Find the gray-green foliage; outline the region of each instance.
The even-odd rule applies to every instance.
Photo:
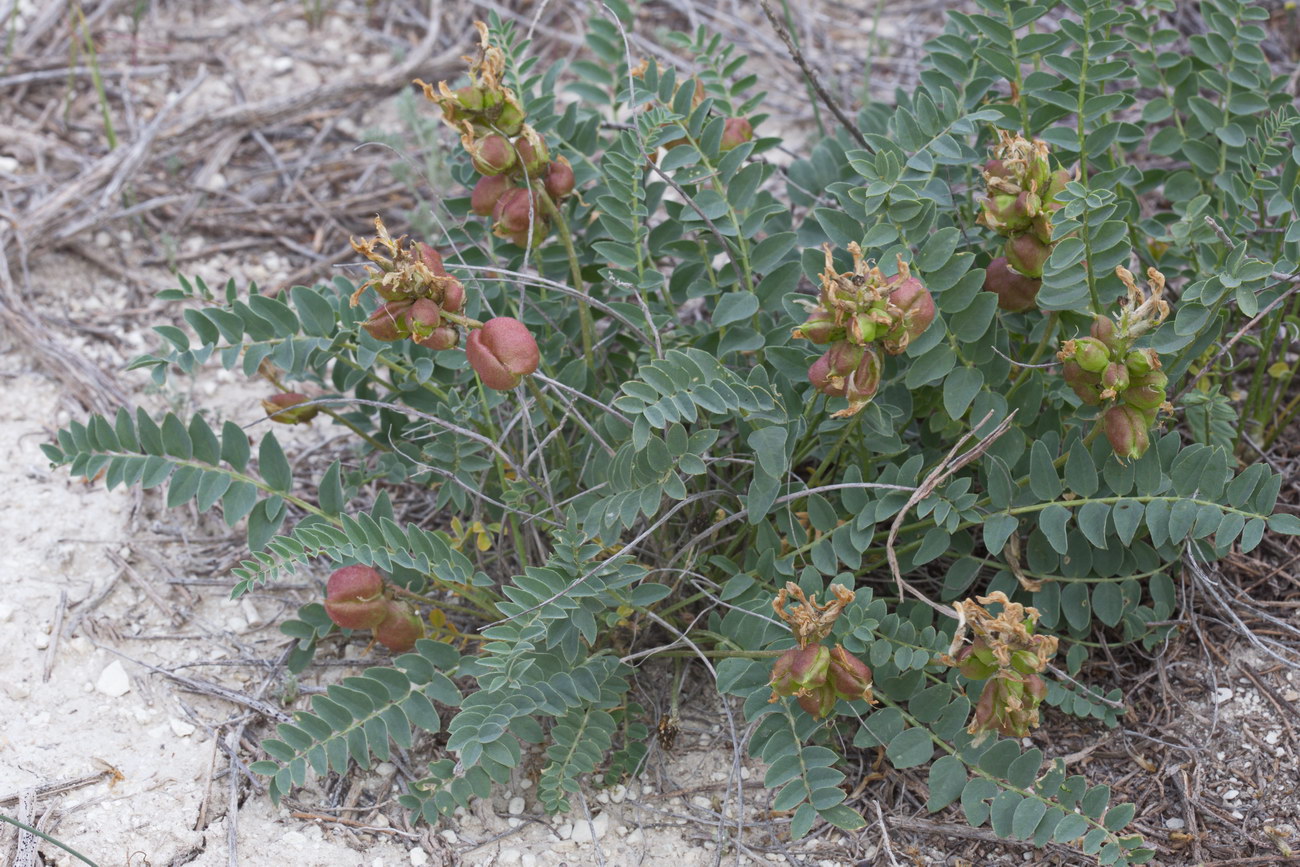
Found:
[[[1090,642],[1162,644],[1179,603],[1176,582],[1184,550],[1205,561],[1257,547],[1266,531],[1300,533],[1300,520],[1273,512],[1283,479],[1240,447],[1244,426],[1276,386],[1225,361],[1207,371],[1139,460],[1120,463],[1056,370],[1011,361],[1045,360],[1123,292],[1114,267],[1160,268],[1173,290],[1175,314],[1142,343],[1159,351],[1174,394],[1204,368],[1223,338],[1287,292],[1300,250],[1294,109],[1261,50],[1263,10],[1228,0],[1200,4],[1205,31],[1188,38],[1164,25],[1171,3],[981,1],[978,13],[951,13],[946,33],[930,43],[918,87],[859,113],[865,144],[839,130],[780,173],[767,156],[779,140],[762,136],[723,152],[723,118],[763,119],[741,56],[707,32],[674,38],[673,49],[696,64],[705,99],[695,105],[695,78],[653,63],[631,76],[621,26],[602,13],[589,21],[586,58],[543,69],[514,30],[491,22],[531,121],[573,165],[581,194],[564,204],[575,256],[553,241],[524,257],[468,214],[468,199],[447,199],[447,265],[469,288],[468,316],[514,314],[537,333],[545,380],[507,395],[481,389],[459,354],[373,340],[357,326],[374,301],[352,308],[348,280],[270,295],[185,281],[168,294],[185,325],[159,325],[162,348],[136,362],[160,380],[216,361],[253,377],[265,363],[331,401],[336,420],[365,437],[314,480],[297,470],[275,436],[226,423],[125,411],[68,426],[45,451],[76,475],[167,489],[167,504],[217,508],[232,527],[245,518],[251,554],[236,570],[239,594],[313,560],[375,564],[413,592],[443,600],[460,631],[479,630],[475,654],[435,641],[331,687],[263,743],[275,796],[317,774],[424,745],[411,728],[447,736],[402,804],[431,820],[508,778],[529,743],[544,748],[539,794],[547,810],[563,810],[584,779],[634,772],[646,751],[646,713],[630,696],[628,653],[653,644],[714,650],[719,693],[737,699],[778,809],[791,811],[795,838],[822,820],[851,830],[864,822],[846,798],[844,751],[880,747],[898,770],[926,766],[931,812],[959,804],[968,822],[1014,839],[1078,843],[1103,864],[1143,863],[1153,852],[1122,832],[1135,811],[1016,740],[966,732],[978,688],[944,663],[954,624],[924,604],[896,599],[883,548],[894,523],[900,572],[940,603],[1000,590],[1042,612],[1040,627],[1060,636],[1066,678],[1047,677],[1047,705],[1113,727],[1123,712],[1119,685],[1085,683]],[[939,316],[902,356],[888,358],[876,400],[849,420],[808,387],[809,346],[789,335],[823,266],[823,242],[844,268],[850,242],[887,267],[901,256],[934,296]],[[1037,310],[1004,314],[982,281],[1001,240],[975,223],[979,171],[998,128],[1047,141],[1059,166],[1078,169],[1063,196]],[[833,580],[858,589],[833,638],[873,667],[877,704],[841,701],[829,719],[816,721],[788,699],[770,702],[770,662],[792,639],[771,614],[772,595],[789,580],[822,595]],[[503,527],[490,551],[465,551],[431,524],[401,525],[388,494],[364,501],[374,484],[415,493],[441,511]],[[980,456],[900,513],[962,435],[984,435],[1014,413],[1014,423]],[[285,624],[299,671],[335,629],[317,603]],[[568,283],[580,273],[599,329],[593,358],[580,353],[581,318]],[[1229,397],[1234,373],[1253,383],[1244,408]],[[476,178],[465,160],[449,170],[466,189]],[[557,88],[578,98],[558,109]],[[669,142],[655,167],[646,155]]]

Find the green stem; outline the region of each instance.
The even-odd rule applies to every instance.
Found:
[[[568,224],[560,210],[541,186],[534,184],[534,191],[544,210],[554,221],[569,263],[574,289],[583,295],[587,294],[581,274],[581,268]],[[584,357],[593,373],[599,373],[594,356],[594,325],[589,306],[585,300],[579,300],[579,315]]]
[[[49,835],[33,827],[0,812],[0,820],[9,823],[62,849],[91,867],[99,867],[96,863],[69,846]]]

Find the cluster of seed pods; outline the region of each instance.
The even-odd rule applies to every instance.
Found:
[[[521,247],[538,245],[549,233],[552,208],[574,192],[575,176],[571,165],[562,155],[553,160],[544,138],[526,121],[526,114],[513,90],[501,83],[505,62],[501,49],[491,44],[488,29],[484,22],[475,22],[481,41],[480,53],[467,70],[471,84],[453,91],[444,80],[435,87],[420,81],[427,98],[440,107],[444,121],[460,134],[462,144],[480,176],[472,191],[471,208],[475,214],[492,217],[494,234]]]
[[[1039,708],[1047,693],[1047,686],[1041,675],[1058,649],[1057,637],[1036,633],[1039,611],[1012,601],[1000,590],[986,596],[957,601],[954,605],[959,614],[958,627],[954,635],[952,651],[940,660],[958,669],[963,676],[984,683],[968,731],[972,734],[995,730],[1008,737],[1023,737],[1039,723]],[[1001,605],[996,613],[984,607],[991,604]],[[974,633],[970,644],[964,644],[967,631]]]
[[[424,623],[407,601],[395,597],[379,572],[371,567],[362,565],[345,566],[334,572],[327,581],[325,607],[328,616],[339,627],[352,630],[372,629],[376,641],[395,653],[407,652],[413,648],[417,640],[425,635]]]
[[[512,317],[497,317],[483,323],[464,315],[466,295],[463,283],[446,271],[440,253],[423,243],[407,243],[405,237],[393,239],[377,217],[377,237],[361,241],[353,239],[351,246],[369,260],[368,276],[351,299],[355,306],[367,288],[373,288],[383,302],[362,324],[362,328],[377,341],[392,342],[407,339],[432,350],[448,350],[460,345],[460,329],[467,331],[466,358],[487,388],[509,390],[537,369],[541,356],[535,339],[526,326]]]
[[[1125,461],[1141,457],[1150,445],[1150,430],[1156,425],[1160,411],[1173,411],[1166,398],[1167,378],[1155,349],[1135,347],[1136,339],[1168,316],[1169,306],[1163,299],[1164,277],[1153,269],[1148,271],[1150,293],[1144,293],[1137,286],[1132,274],[1122,267],[1116,272],[1130,292],[1122,304],[1118,320],[1099,315],[1094,318],[1088,336],[1065,341],[1058,353],[1065,381],[1085,405],[1105,407],[1102,414],[1103,429],[1116,455]]]
[[[897,274],[886,276],[866,259],[856,242],[848,246],[854,263],[852,272],[837,272],[829,245],[824,245],[825,263],[817,305],[810,305],[809,318],[792,332],[794,336],[828,348],[809,368],[808,378],[816,390],[829,396],[847,398],[849,407],[834,414],[838,417],[852,416],[863,409],[877,393],[881,379],[884,353],[899,355],[931,325],[937,313],[933,297],[900,256]]]
[[[1006,238],[1002,255],[994,259],[987,268],[984,288],[995,293],[1001,309],[1017,312],[1029,309],[1034,305],[1041,283],[1043,268],[1052,250],[1052,216],[1061,206],[1055,199],[1071,178],[1066,170],[1051,171],[1046,143],[1039,140],[1031,141],[1003,132],[1001,141],[982,169],[987,193],[982,199],[978,221]]]

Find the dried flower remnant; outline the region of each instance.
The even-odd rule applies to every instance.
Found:
[[[1047,692],[1040,674],[1058,650],[1058,639],[1054,636],[1036,634],[1034,629],[1040,615],[1036,609],[1011,602],[1004,592],[996,591],[988,595],[956,602],[958,624],[949,653],[941,657],[941,661],[960,670],[966,678],[985,681],[973,720],[968,730],[972,734],[995,730],[1007,736],[1023,736],[1040,722],[1038,709]],[[995,616],[984,605],[1001,604],[1001,611]],[[972,635],[971,644],[965,645],[968,630]]]

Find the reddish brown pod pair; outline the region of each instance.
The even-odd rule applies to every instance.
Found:
[[[415,646],[415,642],[425,634],[424,624],[408,602],[394,598],[390,593],[380,573],[371,567],[362,565],[352,565],[337,570],[328,579],[324,606],[329,617],[339,627],[353,630],[372,629],[375,640],[393,652],[407,652]]]

